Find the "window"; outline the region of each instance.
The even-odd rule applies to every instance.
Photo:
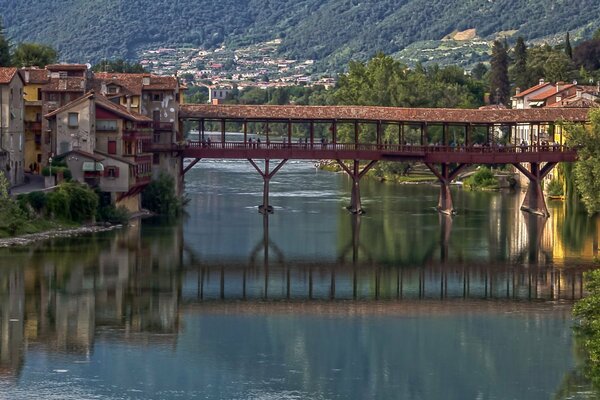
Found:
[[[118,178],[119,176],[119,168],[115,166],[107,166],[105,170],[105,177],[110,178]]]
[[[97,130],[100,131],[116,131],[117,129],[117,120],[97,120]]]
[[[162,101],[163,99],[163,94],[161,93],[153,93],[152,96],[152,101]]]
[[[68,126],[71,128],[77,128],[79,125],[78,117],[78,113],[68,113]]]
[[[160,154],[158,153],[153,153],[153,164],[156,165],[160,164]]]
[[[108,93],[110,94],[114,94],[118,93],[118,87],[113,85],[109,85],[107,89],[108,89]]]
[[[116,154],[117,152],[117,142],[113,140],[109,140],[108,143],[108,153],[111,154]]]
[[[37,100],[42,100],[42,92],[41,88],[38,88],[37,91]]]

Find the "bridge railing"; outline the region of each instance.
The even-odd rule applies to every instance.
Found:
[[[574,149],[563,145],[554,144],[514,145],[480,145],[476,144],[468,146],[462,146],[420,145],[396,144],[332,143],[293,143],[271,142],[208,142],[191,141],[187,143],[186,147],[191,149],[248,150],[256,149],[283,150],[296,150],[321,151],[325,150],[336,151],[367,151],[409,153],[413,152],[418,153],[434,153],[441,152],[446,153],[450,152],[463,153],[519,153],[542,152],[557,152],[574,151]]]

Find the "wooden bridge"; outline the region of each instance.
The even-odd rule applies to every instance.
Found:
[[[530,183],[522,209],[545,217],[549,216],[541,186],[542,180],[558,162],[571,162],[576,160],[576,151],[563,145],[563,132],[561,122],[584,123],[588,122],[588,109],[576,108],[548,108],[519,110],[505,109],[456,109],[400,108],[361,106],[275,106],[197,105],[181,105],[180,122],[191,121],[198,124],[199,139],[179,145],[152,145],[153,152],[173,152],[184,158],[194,159],[189,165],[180,172],[182,176],[203,158],[222,159],[247,159],[264,179],[263,203],[259,207],[260,212],[272,212],[273,208],[269,204],[269,181],[289,159],[335,160],[353,180],[351,202],[348,208],[353,213],[364,213],[360,199],[360,179],[379,161],[419,161],[427,165],[440,182],[439,211],[448,215],[454,212],[449,186],[463,168],[472,164],[511,164],[528,178]],[[264,170],[256,164],[255,159],[264,159]],[[232,141],[227,132],[240,132]],[[279,160],[274,168],[270,170],[270,160]],[[217,131],[217,136],[207,134]]]

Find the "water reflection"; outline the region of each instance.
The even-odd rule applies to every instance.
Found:
[[[582,273],[592,267],[597,250],[597,220],[565,212],[563,203],[549,204],[553,216],[547,221],[519,211],[519,195],[455,192],[454,200],[463,213],[451,219],[425,206],[422,198],[437,198],[437,189],[366,184],[362,194],[370,212],[365,216],[349,216],[343,209],[347,199],[338,199],[348,183],[343,178],[297,167],[286,182],[272,182],[278,209],[274,215],[258,215],[255,205],[261,194],[243,186],[253,186],[234,164],[229,177],[218,171],[207,171],[206,192],[192,193],[190,218],[182,222],[147,220],[120,231],[67,240],[56,240],[26,248],[0,250],[0,384],[36,381],[27,369],[40,354],[75,356],[78,361],[100,359],[119,372],[105,378],[157,383],[171,389],[156,370],[146,366],[145,354],[152,354],[157,367],[187,376],[173,382],[242,387],[277,377],[287,382],[266,393],[283,399],[282,388],[296,381],[300,398],[335,398],[333,382],[342,381],[349,398],[389,398],[410,386],[410,378],[420,382],[415,389],[423,398],[444,397],[445,389],[460,381],[471,396],[457,390],[451,398],[477,397],[477,387],[491,397],[524,397],[519,389],[507,396],[503,383],[523,378],[521,389],[528,387],[530,374],[548,393],[571,368],[569,313],[571,302],[583,296]],[[303,187],[303,196],[283,196],[302,182],[310,182]],[[228,398],[249,398],[252,393],[231,391]],[[471,380],[468,366],[487,373]],[[496,380],[495,389],[478,387],[479,382]],[[162,396],[144,392],[137,397],[177,397],[165,391]],[[448,373],[457,362],[461,366],[459,376]],[[218,185],[229,178],[235,182],[234,188]],[[434,382],[422,377],[435,373],[442,378]],[[338,371],[350,364],[369,367]],[[100,366],[94,364],[92,374],[102,374]],[[295,371],[284,375],[282,364]],[[270,368],[258,363],[269,357]],[[238,184],[250,194],[240,196]],[[530,359],[544,360],[532,366]],[[331,360],[321,356],[330,351]],[[537,359],[549,347],[552,351]]]

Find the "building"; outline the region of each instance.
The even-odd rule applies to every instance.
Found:
[[[17,68],[0,67],[0,171],[5,174],[11,186],[17,185],[24,182],[24,126],[23,117],[24,111],[23,88],[23,81],[18,73]]]
[[[47,130],[42,130],[43,117],[42,102],[42,87],[50,82],[49,71],[45,69],[35,68],[23,68],[19,72],[24,83],[24,106],[25,152],[24,156],[25,160],[25,171],[37,174],[41,173],[42,162],[44,155],[48,158],[48,149],[44,152],[43,145],[49,146],[50,142],[50,137]]]
[[[151,181],[152,169],[152,155],[145,152],[146,144],[152,142],[153,130],[153,120],[91,91],[44,116],[48,121],[53,144],[51,151],[58,158],[65,160],[75,180],[86,183],[110,195],[111,203],[120,206],[124,206],[131,212],[139,211],[141,206],[139,195],[144,187]]]

